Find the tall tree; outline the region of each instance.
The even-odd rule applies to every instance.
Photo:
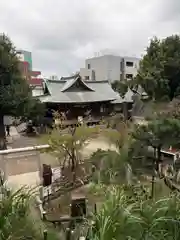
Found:
[[[115,81],[111,84],[111,85],[114,91],[118,93],[122,99],[124,99],[126,94],[128,90],[128,86],[127,81],[125,81],[121,82],[117,80]],[[123,114],[125,119],[128,120],[128,109],[127,102],[124,101],[122,104],[122,108]]]
[[[118,92],[121,97],[124,98],[126,93],[127,93],[128,89],[128,86],[126,82],[121,82],[117,80],[113,82],[112,83],[111,85],[114,91]]]
[[[15,48],[9,37],[1,33],[0,38],[0,149],[6,149],[5,138],[5,133],[4,122],[3,120],[5,115],[16,116],[22,116],[27,110],[30,111],[29,105],[32,100],[32,96],[31,91],[28,84],[23,77],[19,69],[19,61],[17,57],[17,53]]]
[[[157,157],[155,157],[154,162],[154,170],[156,170],[159,174],[159,165],[161,162],[161,152],[162,148],[169,148],[170,146],[179,148],[180,144],[180,121],[179,119],[171,118],[164,118],[164,114],[163,116],[157,116],[160,117],[160,118],[149,121],[147,125],[145,125],[137,126],[134,130],[133,136],[138,142],[142,144],[142,147],[146,148],[146,151],[148,151],[147,147],[153,147],[154,149],[157,153]]]
[[[167,98],[171,100],[180,93],[180,84],[179,80],[180,76],[180,38],[178,35],[174,35],[161,40],[154,38],[152,39],[148,48],[146,54],[143,58],[140,64],[140,68],[137,77],[136,77],[138,82],[143,88],[148,95],[153,99],[158,100],[166,99]]]
[[[59,113],[55,112],[54,115],[55,122],[57,122],[57,124],[51,133],[52,134],[45,135],[42,140],[50,145],[50,149],[47,150],[52,154],[56,156],[56,157],[59,161],[61,167],[64,168],[68,166],[71,170],[71,171],[75,173],[79,164],[83,163],[83,160],[82,151],[92,136],[98,133],[99,129],[99,128],[95,127],[91,128],[88,127],[84,124],[78,124],[77,126],[71,127],[67,130],[65,130],[62,135],[62,118]]]

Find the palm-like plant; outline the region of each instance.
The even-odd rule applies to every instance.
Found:
[[[120,128],[120,131],[109,129],[105,131],[105,137],[114,148],[114,150],[97,150],[91,157],[92,162],[97,166],[98,170],[98,179],[103,182],[110,183],[114,182],[119,183],[121,182],[131,184],[133,173],[137,173],[137,171],[141,164],[141,160],[140,162],[139,159],[135,159],[134,156],[138,146],[135,147],[134,141],[131,136],[131,132],[129,126],[123,122],[119,124]]]
[[[32,220],[32,216],[30,216],[30,208],[29,210],[30,196],[31,194],[23,189],[19,189],[18,191],[12,193],[11,191],[7,191],[6,187],[5,189],[2,185],[1,190],[0,205],[0,239],[3,240],[7,240],[26,239],[29,237],[30,239],[34,239],[38,240],[42,239],[42,237],[40,233],[34,226],[34,224]]]
[[[173,196],[169,198],[165,198],[155,202],[150,200],[138,199],[139,200],[134,199],[134,202],[130,201],[126,194],[126,192],[116,188],[117,187],[112,187],[108,192],[106,196],[106,200],[103,205],[101,209],[95,214],[94,219],[94,223],[91,227],[89,233],[89,239],[94,240],[106,240],[112,239],[117,240],[121,239],[124,240],[129,239],[138,240],[142,239],[143,240],[166,240],[164,239],[172,240],[176,240],[180,239],[180,201],[177,196]]]

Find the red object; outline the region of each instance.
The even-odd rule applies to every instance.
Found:
[[[43,82],[43,79],[39,78],[30,77],[32,78],[28,80],[30,81],[28,81],[30,85],[35,86],[42,86]]]
[[[178,151],[179,150],[171,147],[173,146],[170,146],[168,150],[169,151],[173,153]]]
[[[37,76],[41,75],[41,71],[31,71],[31,76],[34,77],[39,77]]]
[[[174,153],[179,151],[176,149],[172,149],[169,151]]]

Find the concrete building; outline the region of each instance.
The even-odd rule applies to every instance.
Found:
[[[102,55],[104,56],[93,57],[95,58],[86,59],[85,64],[85,68],[81,68],[80,70],[80,74],[83,80],[97,80],[95,81],[107,80],[111,82],[116,80],[120,80],[122,81],[125,79],[129,80],[136,76],[139,65],[140,60],[139,58],[131,57],[124,57],[112,55]]]
[[[34,76],[32,69],[32,56],[31,52],[30,52],[23,50],[17,50],[17,55],[19,59],[19,67],[22,74],[24,78],[28,81],[31,79],[31,76]],[[39,74],[41,74],[40,72]]]
[[[41,75],[36,77],[31,77],[30,82],[29,80],[29,84],[32,90],[32,96],[35,96],[33,97],[44,95],[44,80],[42,76]]]
[[[20,59],[20,61],[25,62],[29,63],[28,64],[29,70],[32,71],[32,53],[28,51],[22,50],[17,50],[17,53]]]
[[[22,75],[24,79],[27,79],[25,80],[29,81],[31,77],[31,71],[29,70],[29,66],[28,62],[24,61],[19,61],[19,68]]]
[[[25,79],[26,79],[30,86],[32,90],[32,95],[35,96],[39,96],[44,94],[44,88],[43,83],[44,81],[41,75],[41,71],[34,71],[32,68],[32,56],[31,52],[30,52],[23,50],[18,50],[17,53],[19,60],[19,67],[22,74]]]

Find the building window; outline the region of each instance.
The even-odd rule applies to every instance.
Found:
[[[127,67],[133,67],[133,62],[127,61],[126,64]]]
[[[126,74],[126,79],[132,79],[133,78],[133,74]]]
[[[88,69],[92,68],[91,67],[90,63],[89,65],[88,63]]]
[[[85,76],[85,80],[89,80],[89,76]]]

